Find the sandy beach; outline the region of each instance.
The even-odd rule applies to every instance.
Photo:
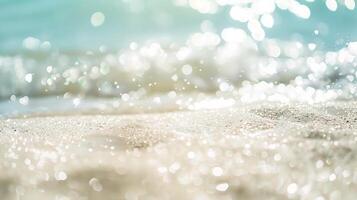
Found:
[[[222,109],[126,115],[77,115],[36,117],[1,119],[0,124],[0,195],[2,200],[28,200],[32,199],[43,200],[53,199],[58,200],[86,199],[91,200],[107,199],[226,199],[311,199],[320,200],[355,199],[357,191],[357,102],[331,102],[322,104],[282,104],[266,103],[244,104]]]
[[[51,1],[46,0],[26,1],[7,0],[0,3],[0,200],[357,200],[357,27],[356,0],[158,0],[154,1],[138,0],[100,1],[71,0]]]

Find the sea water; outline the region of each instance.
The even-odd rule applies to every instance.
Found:
[[[171,99],[172,107],[182,108],[177,98],[184,97],[197,103],[197,96],[209,96],[219,101],[237,102],[270,101],[289,102],[293,101],[313,103],[331,100],[355,99],[355,88],[357,44],[353,42],[357,35],[353,24],[357,17],[353,10],[355,6],[354,1],[272,1],[189,0],[163,1],[108,1],[102,2],[66,1],[51,2],[40,0],[31,2],[19,1],[2,1],[0,8],[0,21],[2,25],[0,32],[0,112],[4,115],[21,112],[36,111],[36,104],[42,104],[42,109],[49,110],[56,105],[68,110],[67,102],[71,102],[71,108],[81,107],[86,101],[99,98],[111,101],[114,106],[126,102],[148,99],[154,103],[166,98]]]

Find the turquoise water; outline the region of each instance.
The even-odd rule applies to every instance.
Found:
[[[174,99],[182,95],[192,97],[198,94],[210,95],[219,98],[231,98],[238,101],[249,102],[255,101],[306,102],[310,103],[356,98],[356,89],[357,43],[353,43],[357,38],[357,14],[352,6],[343,5],[344,0],[334,5],[335,0],[323,1],[290,1],[272,0],[266,1],[252,0],[242,7],[240,1],[218,0],[155,0],[149,1],[141,0],[73,1],[67,0],[55,1],[39,0],[27,1],[23,0],[9,1],[0,0],[0,102],[0,114],[14,111],[42,110],[36,104],[44,104],[53,109],[54,101],[66,108],[75,107],[91,98],[109,98],[128,102],[155,96],[168,97]],[[246,16],[251,16],[248,21],[244,21]],[[263,23],[263,15],[268,20]],[[259,7],[262,2],[267,4]]]
[[[143,41],[154,38],[161,38],[179,41],[183,41],[189,34],[200,30],[200,24],[205,20],[210,20],[218,30],[230,26],[242,27],[242,24],[230,19],[227,6],[220,8],[216,14],[201,14],[188,7],[180,7],[174,6],[174,1],[160,0],[146,1],[142,0],[126,1],[121,0],[91,1],[79,0],[75,1],[67,0],[56,1],[38,0],[29,1],[23,0],[0,0],[0,52],[5,53],[21,51],[23,40],[30,36],[37,38],[43,41],[50,41],[53,48],[63,50],[82,50],[95,49],[102,45],[116,49],[124,48],[130,41]],[[314,41],[329,49],[337,49],[343,47],[348,41],[357,39],[356,25],[357,21],[357,13],[340,6],[336,12],[330,12],[326,7],[323,1],[316,1],[312,3],[301,1],[309,6],[312,14],[308,20],[301,19],[286,11],[278,11],[274,13],[276,24],[274,28],[267,31],[268,37],[288,40],[295,39],[309,42]],[[90,18],[93,13],[99,11],[105,14],[106,19],[103,25],[99,27],[93,27],[90,23]],[[317,29],[322,29],[321,33],[317,36],[312,33]]]
[[[30,36],[35,37],[41,40],[49,40],[54,47],[62,50],[87,50],[91,48],[98,48],[101,44],[114,48],[122,47],[132,41],[141,41],[155,37],[167,37],[182,38],[186,36],[191,32],[199,29],[199,23],[207,17],[196,14],[192,9],[184,8],[178,9],[171,4],[170,1],[131,1],[131,3],[126,3],[122,1],[86,1],[82,0],[76,1],[67,0],[57,1],[35,0],[30,2],[18,0],[19,1],[1,1],[0,6],[0,22],[3,26],[0,30],[0,49],[5,53],[8,51],[19,51],[22,47],[22,42],[25,38]],[[105,23],[99,28],[93,27],[90,22],[90,18],[93,13],[98,11],[103,12],[106,18]]]

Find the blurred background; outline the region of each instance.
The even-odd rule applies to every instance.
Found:
[[[113,108],[125,104],[127,110],[132,110],[133,102],[150,97],[153,102],[144,103],[160,107],[166,98],[170,109],[195,108],[193,101],[199,96],[209,96],[213,98],[223,98],[223,104],[230,105],[235,102],[273,101],[286,102],[294,101],[311,103],[340,99],[354,99],[356,87],[357,45],[353,41],[357,40],[357,17],[354,0],[170,0],[105,0],[63,0],[59,1],[37,0],[0,0],[0,116],[25,112],[47,111],[88,107]],[[103,98],[111,100],[105,104]],[[214,101],[217,107],[221,104]]]
[[[229,17],[229,6],[220,6],[212,13],[200,13],[188,6],[189,1],[181,0],[154,0],[150,1],[140,0],[108,0],[104,1],[92,0],[79,0],[75,1],[67,0],[56,1],[36,0],[29,1],[23,0],[0,0],[0,52],[4,54],[12,53],[21,51],[24,47],[23,43],[26,38],[32,37],[42,41],[49,41],[52,48],[67,51],[76,51],[96,49],[103,45],[111,49],[119,49],[127,46],[131,41],[145,41],[149,39],[156,39],[176,41],[184,41],[190,34],[201,30],[202,23],[209,21],[217,32],[228,26],[243,27],[245,26]],[[318,42],[325,47],[331,49],[337,49],[342,47],[349,41],[357,38],[357,30],[355,26],[357,22],[357,13],[348,9],[344,6],[339,6],[336,12],[331,12],[325,5],[325,1],[312,1],[307,0],[299,2],[308,5],[311,11],[310,19],[302,19],[287,11],[277,9],[274,13],[275,24],[273,29],[267,30],[267,37],[289,40],[295,39],[307,42]],[[314,30],[319,30],[321,34],[315,35]]]

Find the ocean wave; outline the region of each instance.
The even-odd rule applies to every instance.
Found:
[[[130,94],[140,96],[144,96],[156,93],[162,93],[173,92],[177,93],[194,92],[203,92],[210,93],[239,91],[251,93],[247,88],[263,86],[269,88],[297,88],[301,90],[309,90],[315,93],[319,91],[336,93],[334,97],[353,98],[355,91],[355,71],[357,50],[354,43],[350,43],[347,47],[337,51],[326,52],[314,49],[312,44],[304,44],[300,42],[290,42],[271,39],[257,43],[241,29],[228,28],[222,36],[209,32],[194,33],[187,41],[185,45],[178,45],[174,43],[163,44],[156,42],[151,42],[141,45],[132,42],[129,48],[116,52],[106,52],[104,48],[96,52],[73,53],[53,52],[30,52],[17,55],[0,57],[0,98],[5,99],[27,96],[60,96],[74,94],[84,96],[119,97]],[[242,34],[244,39],[238,40],[229,36],[229,32]]]

